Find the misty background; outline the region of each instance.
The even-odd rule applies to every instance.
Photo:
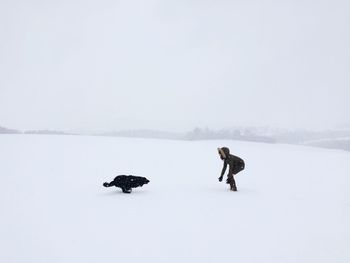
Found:
[[[224,138],[297,143],[332,139],[332,144],[336,143],[349,146],[350,130],[349,77],[350,63],[350,1],[298,1],[293,0],[279,1],[196,1],[132,1],[80,1],[0,0],[0,120],[1,132],[56,133],[91,134],[121,136],[143,136],[169,138],[206,139]]]

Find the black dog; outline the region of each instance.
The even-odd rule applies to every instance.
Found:
[[[147,178],[138,176],[128,175],[120,175],[116,177],[115,176],[114,180],[109,183],[107,182],[103,183],[104,188],[105,187],[109,187],[113,186],[118,187],[122,189],[123,193],[131,193],[132,189],[132,188],[141,187],[145,184],[147,184],[150,182]]]

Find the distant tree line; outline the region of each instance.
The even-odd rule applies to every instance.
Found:
[[[140,138],[145,138],[166,139],[174,139],[179,140],[183,139],[183,134],[181,133],[170,132],[146,129],[139,129],[135,130],[125,130],[109,132],[101,133],[100,133],[96,135],[103,136],[123,137]]]
[[[18,134],[22,132],[12,129],[10,129],[3,127],[0,126],[0,134]]]
[[[196,127],[193,131],[189,132],[185,135],[185,139],[190,140],[205,140],[222,139],[233,140],[252,141],[257,142],[274,143],[276,142],[275,138],[267,136],[260,135],[255,132],[254,129],[244,128],[246,129],[224,129],[216,131],[212,130],[208,128],[200,128]]]
[[[22,132],[25,134],[37,134],[54,135],[71,135],[71,134],[64,132],[60,131],[48,130],[30,130]]]
[[[122,137],[166,139],[179,140],[233,140],[259,142],[270,143],[279,143],[298,144],[326,148],[341,149],[350,151],[350,129],[315,131],[298,130],[296,131],[285,130],[283,131],[279,130],[269,131],[253,127],[238,128],[215,130],[207,128],[200,128],[198,127],[186,133],[181,133],[144,129],[118,131],[95,134],[90,135]],[[46,130],[36,130],[20,131],[3,127],[0,126],[0,134],[30,134],[63,135],[73,135],[62,131]]]
[[[3,127],[0,126],[0,134],[39,134],[56,135],[68,135],[70,134],[62,131],[46,130],[33,130],[21,131],[13,129],[11,129]]]

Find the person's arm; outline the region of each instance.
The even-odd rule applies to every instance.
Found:
[[[220,183],[221,182],[223,178],[223,176],[226,170],[227,166],[227,164],[225,160],[224,163],[222,170],[221,175],[219,178]]]

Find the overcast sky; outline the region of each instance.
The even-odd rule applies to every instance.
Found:
[[[81,1],[71,0],[50,1],[28,0],[0,0],[0,126],[22,129],[67,129],[100,130],[140,128],[151,128],[167,130],[186,130],[198,126],[221,128],[243,125],[267,125],[295,128],[326,128],[350,123],[350,1],[294,0],[279,1],[221,0],[154,1],[112,0]]]

